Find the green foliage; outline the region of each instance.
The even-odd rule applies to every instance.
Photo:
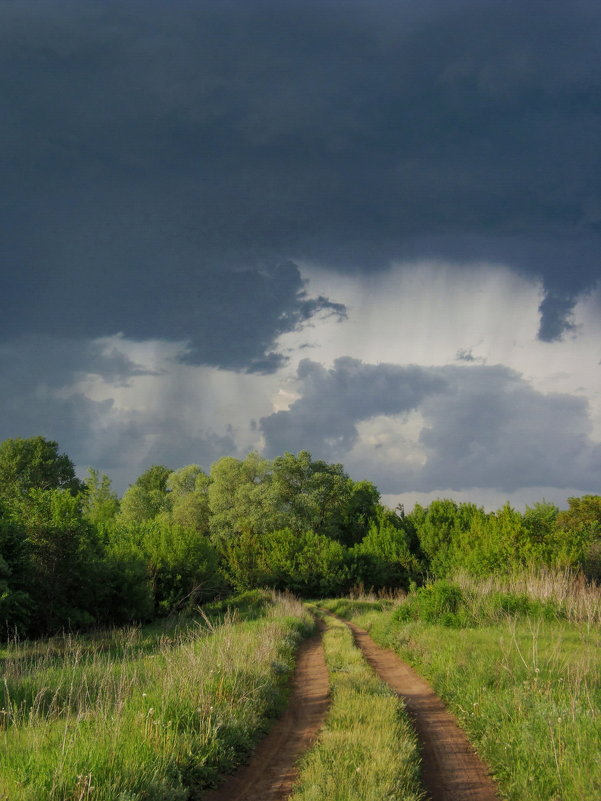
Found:
[[[464,552],[462,545],[472,528],[481,524],[485,517],[483,510],[473,504],[458,504],[448,499],[433,501],[427,509],[417,504],[413,512],[407,516],[407,521],[415,530],[420,548],[426,559],[427,571],[435,577],[445,577],[453,571],[461,560]]]
[[[411,551],[409,537],[399,518],[384,507],[379,507],[369,527],[367,535],[349,551],[349,560],[353,583],[374,589],[387,588],[407,588],[410,582],[418,575],[420,568],[418,560]]]
[[[547,613],[537,598],[504,592],[492,599],[491,606],[503,608],[495,620],[491,614],[483,621],[486,625],[468,628],[448,627],[413,619],[405,621],[387,612],[370,612],[352,618],[361,626],[368,627],[373,638],[382,645],[393,648],[428,679],[454,714],[492,770],[503,798],[513,801],[540,801],[544,799],[578,799],[582,801],[597,801],[601,784],[601,764],[598,759],[601,686],[601,655],[598,645],[598,626],[572,624]],[[487,594],[482,584],[479,595]],[[533,618],[532,609],[539,610]]]
[[[120,504],[117,495],[112,491],[110,478],[105,474],[101,474],[93,468],[89,468],[85,483],[83,510],[84,515],[89,522],[95,525],[104,524],[114,519],[119,511]]]
[[[309,530],[340,540],[344,534],[344,515],[352,496],[353,483],[343,471],[342,465],[336,464],[332,465],[321,461],[313,461],[308,451],[300,451],[297,456],[288,452],[273,461],[269,495],[270,504],[278,516],[279,524],[287,527],[298,533]],[[361,498],[357,495],[354,502],[361,503]]]
[[[121,500],[120,519],[123,523],[133,524],[151,520],[160,514],[169,511],[167,484],[171,470],[161,465],[154,465],[144,472],[128,489]]]
[[[206,536],[191,528],[172,525],[160,520],[154,520],[127,526],[120,523],[106,530],[109,546],[108,551],[114,561],[121,559],[122,564],[128,566],[128,571],[142,575],[140,566],[144,565],[145,576],[150,585],[156,614],[165,614],[195,605],[213,597],[223,589],[223,582],[219,576],[217,552]]]
[[[441,580],[431,584],[425,585],[409,595],[406,601],[395,610],[394,619],[398,621],[419,620],[431,623],[435,622],[444,626],[458,626],[466,624],[466,608],[464,596],[460,587],[447,581]]]
[[[170,508],[167,517],[171,523],[208,534],[210,514],[208,492],[210,479],[198,465],[192,464],[170,473],[167,479],[166,488],[169,493],[168,499]]]
[[[140,487],[150,493],[156,492],[165,494],[167,490],[167,483],[172,471],[168,468],[162,465],[153,465],[137,478],[135,485]]]
[[[0,443],[0,497],[11,499],[21,499],[32,489],[46,490],[63,489],[75,494],[83,490],[83,484],[76,477],[73,464],[67,455],[58,453],[58,443],[40,436],[27,439],[20,438],[8,439]]]
[[[341,466],[313,459],[308,452],[286,453],[271,462],[252,452],[242,460],[228,457],[216,461],[208,475],[195,463],[173,471],[162,465],[151,466],[128,488],[119,504],[108,477],[90,467],[85,485],[77,480],[71,460],[58,452],[58,443],[36,438],[8,440],[0,445],[0,564],[0,624],[4,633],[16,628],[23,633],[43,633],[62,627],[143,620],[193,606],[227,591],[227,582],[239,589],[266,587],[291,590],[305,596],[339,593],[358,585],[373,589],[404,589],[427,578],[447,578],[459,573],[480,577],[510,575],[530,567],[582,568],[587,576],[601,582],[601,495],[569,499],[570,509],[563,512],[543,501],[527,508],[523,515],[508,505],[488,515],[476,505],[440,499],[425,507],[417,505],[409,515],[400,507],[396,514],[380,505],[378,489],[368,481],[353,482]]]
[[[266,499],[266,480],[270,466],[268,461],[261,458],[255,453],[250,453],[243,461],[230,457],[224,457],[212,465],[210,473],[211,482],[207,490],[210,513],[210,529],[213,540],[217,543],[226,542],[236,535],[257,533],[276,526],[276,519]]]
[[[245,589],[261,586],[290,590],[304,597],[319,596],[340,592],[348,583],[345,568],[345,549],[340,543],[311,531],[298,534],[289,528],[258,536],[248,532],[227,543],[225,550],[228,578],[237,589]]]
[[[380,504],[380,494],[375,485],[368,481],[351,482],[349,495],[341,514],[337,539],[349,546],[359,543],[364,539],[372,524],[376,521],[384,508]]]
[[[20,522],[11,515],[6,504],[0,500],[0,624],[2,628],[0,637],[17,635],[28,630],[34,606],[29,591],[31,576],[29,554],[25,539],[25,532]]]
[[[558,533],[562,538],[567,555],[566,562],[575,561],[583,568],[586,576],[601,583],[601,495],[586,495],[579,498],[568,498],[569,510],[561,511],[557,516]]]

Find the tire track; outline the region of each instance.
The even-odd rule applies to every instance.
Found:
[[[300,646],[292,682],[292,692],[285,712],[253,752],[250,762],[231,775],[218,789],[202,794],[203,801],[283,801],[291,794],[293,785],[298,775],[297,763],[300,756],[312,743],[325,718],[329,704],[329,682],[322,640],[323,626],[319,623],[319,632],[306,640]]]
[[[365,630],[339,617],[351,629],[356,644],[376,673],[399,695],[403,698],[419,739],[421,747],[423,784],[433,801],[499,801],[497,789],[485,766],[455,718],[448,710],[429,684],[392,651],[378,646]]]

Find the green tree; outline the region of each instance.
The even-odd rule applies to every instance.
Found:
[[[544,500],[531,506],[526,506],[522,519],[525,532],[525,541],[522,547],[524,559],[532,565],[546,565],[550,566],[557,565],[562,561],[561,548],[558,536],[557,519],[559,510],[557,506]]]
[[[169,494],[169,502],[170,510],[167,516],[171,523],[204,532],[208,532],[210,515],[208,491],[210,483],[210,478],[198,465],[192,464],[175,471],[169,475],[166,486]]]
[[[154,465],[137,478],[135,483],[128,488],[121,499],[120,514],[120,520],[125,523],[139,523],[153,519],[162,513],[169,511],[169,504],[167,482],[172,471],[161,465]]]
[[[71,625],[77,626],[92,623],[94,619],[93,610],[101,604],[99,598],[104,592],[104,588],[99,584],[97,568],[101,553],[94,529],[82,516],[81,499],[62,489],[44,490],[34,489],[29,492],[21,507],[22,513],[21,523],[24,528],[32,567],[30,592],[36,605],[36,615],[39,632],[47,632]]]
[[[352,538],[361,527],[361,521],[352,521],[347,513],[353,496],[354,483],[347,475],[340,464],[331,464],[321,461],[313,461],[308,451],[300,451],[297,455],[286,453],[273,461],[271,481],[269,488],[269,502],[277,518],[279,527],[287,527],[298,533],[309,530],[336,539]],[[371,494],[367,487],[363,487],[363,495],[359,490],[354,498],[359,510],[360,502],[364,504]]]
[[[243,461],[232,457],[224,457],[213,464],[210,473],[210,484],[207,491],[211,516],[210,523],[211,536],[216,543],[221,544],[245,532],[255,533],[271,530],[277,526],[277,518],[268,497],[271,463],[255,453],[250,453]]]
[[[339,533],[337,538],[347,546],[351,546],[362,541],[369,531],[372,525],[378,518],[380,507],[380,494],[374,484],[366,480],[350,483],[350,491],[340,515]]]
[[[213,596],[225,587],[218,570],[218,558],[217,551],[205,535],[191,528],[173,525],[161,518],[134,524],[124,524],[120,520],[107,530],[108,552],[113,559],[120,560],[130,574],[138,574],[141,560],[145,566],[145,581],[149,583],[155,614],[164,614],[196,604]]]
[[[400,522],[399,518],[383,507],[379,507],[376,519],[371,522],[368,533],[364,539],[350,550],[349,559],[353,576],[353,583],[361,584],[369,588],[400,588],[407,589],[409,582],[417,577],[420,571],[420,562],[410,548],[410,539]]]
[[[474,517],[480,518],[484,514],[481,509],[472,504],[459,504],[449,499],[438,499],[425,508],[417,504],[412,512],[406,519],[408,525],[414,526],[419,542],[420,548],[426,559],[426,568],[434,577],[441,578],[447,576],[454,568],[464,566],[466,534],[470,531]]]
[[[112,491],[110,478],[105,474],[101,474],[95,469],[90,467],[85,482],[85,493],[83,503],[84,514],[88,521],[95,525],[106,523],[114,519],[119,511],[119,501],[117,495]]]
[[[243,590],[266,586],[281,590],[289,590],[303,596],[321,596],[339,593],[346,587],[348,580],[345,562],[345,547],[326,536],[309,531],[299,533],[290,529],[282,529],[268,532],[260,536],[248,531],[225,543],[226,571],[231,583],[238,589]]]
[[[28,634],[34,606],[29,592],[31,575],[31,565],[23,527],[10,511],[6,504],[0,500],[0,637]]]
[[[601,583],[601,496],[597,495],[583,495],[585,496],[568,498],[569,509],[558,513],[557,518],[557,534],[561,538],[565,551],[569,554],[568,559],[581,566],[586,576]]]
[[[468,528],[462,532],[457,541],[455,567],[464,569],[473,575],[482,576],[493,574],[506,574],[517,568],[525,566],[528,558],[528,537],[521,513],[507,504],[501,509],[489,515],[474,513]]]
[[[73,463],[66,454],[58,454],[58,442],[46,440],[42,435],[26,439],[18,438],[5,440],[0,445],[0,497],[18,500],[23,498],[32,489],[46,490],[59,489],[66,490],[75,495],[84,489],[83,483],[76,477]]]

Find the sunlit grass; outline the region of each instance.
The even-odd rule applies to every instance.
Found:
[[[370,669],[353,643],[351,634],[345,625],[328,616],[328,629],[324,636],[325,653],[331,683],[332,701],[327,720],[317,742],[305,758],[298,786],[290,801],[402,801],[416,801],[422,797],[418,775],[419,765],[415,737],[406,718],[402,703]]]
[[[592,624],[587,613],[581,623],[543,617],[507,616],[495,623],[488,619],[465,628],[451,628],[421,621],[395,621],[391,612],[354,608],[334,600],[326,605],[334,611],[351,616],[356,623],[368,629],[376,641],[395,650],[431,681],[435,689],[456,715],[497,779],[504,797],[512,801],[597,801],[601,794],[601,654],[599,647],[599,627]],[[564,599],[579,597],[577,589],[564,592]],[[594,595],[587,588],[585,596],[594,601]]]
[[[36,645],[12,646],[4,660],[5,679],[1,713],[0,752],[1,759],[0,798],[4,801],[83,801],[173,801],[190,798],[201,787],[214,784],[220,772],[230,770],[243,759],[266,726],[266,719],[280,712],[287,692],[285,686],[298,642],[312,624],[302,606],[287,598],[267,604],[263,616],[248,622],[224,611],[216,625],[209,618],[168,630],[146,632],[130,629],[90,638],[72,637]]]

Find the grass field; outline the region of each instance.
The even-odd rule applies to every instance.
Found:
[[[269,600],[255,592],[233,603],[233,612],[218,604],[209,609],[209,616],[140,629],[122,629],[85,637],[67,636],[37,643],[10,644],[2,653],[3,681],[0,715],[0,799],[8,801],[172,801],[196,797],[201,787],[213,784],[218,774],[239,764],[266,726],[266,720],[280,712],[286,697],[286,681],[293,664],[296,646],[313,625],[302,605],[286,597]]]
[[[340,600],[325,603],[328,608],[368,629],[375,640],[394,649],[428,679],[460,721],[485,760],[490,765],[505,798],[514,801],[597,801],[601,796],[601,668],[600,642],[594,591],[587,587],[587,598],[581,598],[572,613],[553,596],[502,594],[497,586],[486,589],[464,586],[465,604],[449,614],[446,626],[436,622],[436,614],[428,622],[427,605],[412,605],[410,594],[407,609],[387,603]]]
[[[328,717],[315,745],[305,757],[298,786],[290,801],[405,801],[418,801],[423,797],[419,780],[419,761],[415,737],[405,714],[402,703],[371,670],[352,641],[352,635],[346,626],[328,615],[326,619],[328,627],[324,637],[325,654],[330,680],[332,699]]]

